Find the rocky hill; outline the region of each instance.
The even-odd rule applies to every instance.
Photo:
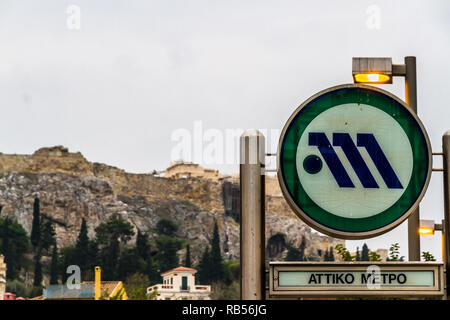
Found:
[[[132,174],[111,166],[87,161],[81,153],[72,153],[62,146],[43,148],[30,155],[16,155],[0,154],[0,196],[1,216],[14,217],[30,234],[31,228],[33,203],[35,196],[39,196],[42,215],[54,222],[59,247],[73,244],[77,238],[82,219],[86,218],[90,237],[94,236],[94,228],[116,214],[130,222],[135,228],[154,236],[154,227],[160,218],[168,217],[174,220],[180,225],[179,236],[190,243],[194,263],[212,238],[214,220],[218,221],[223,250],[233,259],[239,257],[239,180],[235,177],[214,179],[196,178],[183,178],[179,179],[159,177],[153,174]],[[266,216],[266,236],[268,257],[272,260],[282,258],[286,253],[288,244],[297,246],[304,240],[306,245],[306,253],[311,259],[320,260],[320,254],[329,246],[334,246],[341,241],[317,234],[297,218],[292,212],[282,197],[275,178],[267,178]]]

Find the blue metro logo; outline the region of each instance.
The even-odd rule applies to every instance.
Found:
[[[378,143],[373,134],[362,133],[357,135],[357,147],[348,133],[333,133],[333,146],[341,147],[350,164],[354,170],[364,188],[379,188],[379,187],[357,148],[358,147],[365,147],[374,164],[389,189],[403,189],[403,187],[381,148]],[[317,146],[322,156],[336,181],[341,188],[354,188],[355,186],[330,143],[324,132],[310,132],[308,144],[311,146]]]

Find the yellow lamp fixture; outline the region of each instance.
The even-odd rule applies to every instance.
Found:
[[[358,73],[353,76],[354,78],[354,82],[357,83],[370,83],[377,84],[392,83],[392,77],[386,74],[370,73]]]
[[[381,84],[391,84],[392,82],[393,71],[392,58],[376,58],[354,57],[352,60],[352,72],[354,83]]]
[[[420,220],[419,226],[419,230],[418,231],[420,235],[434,235],[435,231],[436,229],[437,231],[436,225],[434,220]]]

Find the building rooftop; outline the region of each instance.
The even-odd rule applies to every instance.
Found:
[[[122,281],[101,281],[100,289],[102,293],[105,292],[109,293],[107,294],[112,294],[112,293],[121,282]],[[84,281],[80,284],[93,285],[95,284],[94,281]]]
[[[162,273],[161,272],[161,276],[162,276],[169,273],[176,272],[192,272],[196,273],[197,271],[196,269],[185,267],[179,266],[181,267],[174,268],[169,270]]]

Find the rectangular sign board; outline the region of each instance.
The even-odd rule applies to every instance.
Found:
[[[269,295],[273,297],[325,297],[354,296],[358,297],[371,296],[393,297],[430,296],[440,296],[444,295],[443,274],[443,264],[431,262],[309,262],[270,262]]]

